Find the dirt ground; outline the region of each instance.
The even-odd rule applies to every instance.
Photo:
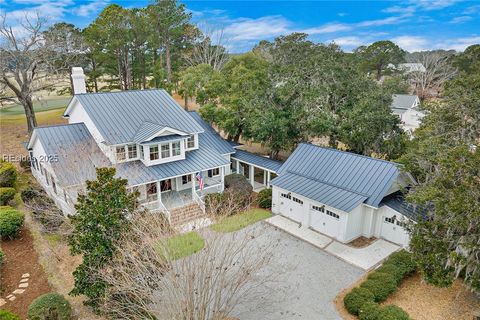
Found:
[[[472,320],[474,313],[480,311],[480,300],[471,292],[466,289],[459,279],[450,288],[441,288],[435,287],[426,283],[422,280],[420,274],[416,274],[404,280],[397,291],[388,298],[382,305],[394,304],[404,309],[409,314],[412,319],[419,320]],[[359,285],[365,280],[366,276],[352,286],[341,292],[336,298],[334,302],[339,313],[344,320],[357,320],[357,318],[348,313],[343,304],[343,300],[346,294]]]
[[[52,291],[47,279],[45,272],[38,262],[38,256],[33,243],[33,237],[28,229],[25,226],[21,231],[19,237],[13,240],[2,241],[1,246],[6,256],[4,265],[2,267],[0,275],[1,278],[2,290],[0,297],[8,301],[2,308],[18,314],[22,319],[26,319],[26,315],[29,304],[36,298],[41,295]],[[22,279],[22,274],[29,274],[28,286],[23,293],[15,295],[16,299],[12,301],[7,300],[6,297],[19,287],[20,280]]]
[[[373,237],[369,238],[367,238],[362,236],[358,238],[357,238],[349,243],[347,244],[350,246],[357,248],[361,248],[365,247],[369,245],[377,239]]]

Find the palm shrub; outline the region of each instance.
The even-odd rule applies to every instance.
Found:
[[[20,317],[17,315],[9,311],[5,310],[0,310],[0,319],[3,320],[20,320]]]
[[[16,182],[17,176],[17,171],[15,167],[12,163],[4,161],[0,161],[0,187],[14,187]]]
[[[19,211],[11,207],[6,206],[2,206],[0,209],[0,238],[5,239],[11,239],[15,237],[23,224],[24,220],[24,215]]]
[[[344,297],[344,305],[348,312],[355,315],[358,315],[360,308],[367,302],[371,301],[373,302],[375,298],[373,293],[366,289],[361,287],[355,288]]]
[[[374,300],[377,302],[381,302],[387,299],[389,295],[396,291],[397,287],[397,284],[394,277],[392,275],[384,273],[376,273],[374,277],[367,280],[360,285],[360,287],[366,289],[371,292],[374,296]]]
[[[57,293],[47,293],[35,299],[30,305],[28,309],[28,320],[70,320],[72,317],[72,310],[69,302],[61,295]]]
[[[272,190],[271,188],[267,188],[262,190],[258,193],[257,200],[258,205],[262,208],[267,209],[271,208],[272,204]]]
[[[14,197],[16,193],[16,191],[14,188],[10,187],[0,187],[0,205],[3,206],[8,204]]]

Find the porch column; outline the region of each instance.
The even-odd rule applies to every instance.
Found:
[[[158,181],[156,182],[157,186],[157,198],[159,205],[160,208],[161,206],[161,185],[160,181]]]
[[[224,190],[224,180],[225,172],[225,168],[223,165],[221,168],[221,192],[225,191]]]
[[[263,185],[266,186],[267,184],[267,173],[266,175],[267,171],[265,170],[263,170]]]
[[[267,171],[267,187],[270,188],[271,173],[270,171]]]
[[[195,175],[193,172],[191,175],[191,181],[192,179],[191,183],[192,187],[191,188],[192,192],[191,197],[192,195],[192,199],[194,199],[194,193],[196,192],[195,189]]]
[[[249,165],[249,176],[250,184],[251,184],[253,188],[254,186],[254,167],[253,165]]]
[[[239,174],[240,174],[240,164],[238,160],[235,160],[236,164],[236,173]]]

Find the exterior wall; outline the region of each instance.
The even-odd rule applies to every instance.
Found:
[[[409,109],[402,115],[401,119],[404,123],[404,128],[408,130],[412,130],[412,131],[419,127],[422,119],[424,117],[424,113],[418,110],[413,109]]]
[[[363,230],[365,215],[365,205],[361,204],[350,212],[345,214],[346,219],[344,235],[339,239],[343,242],[349,242],[359,237],[363,234]]]
[[[232,173],[231,168],[231,166],[226,166],[225,169],[225,175],[228,175]],[[231,156],[230,154],[226,154],[225,156],[224,154],[224,158],[228,161],[231,162],[232,160],[231,161]]]
[[[393,225],[390,225],[385,222],[384,223],[385,217],[391,217],[395,216],[397,220],[404,222],[412,222],[400,213],[387,206],[383,206],[377,210],[378,215],[377,213],[375,236],[379,238],[383,238],[387,240],[403,246],[404,248],[409,246],[410,239],[409,235],[405,229],[401,226],[395,225],[395,229],[393,232],[392,229]],[[394,236],[387,239],[386,235],[389,234]]]

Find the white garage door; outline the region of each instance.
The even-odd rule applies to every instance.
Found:
[[[404,228],[404,223],[398,219],[398,217],[394,215],[390,216],[388,215],[384,215],[383,218],[381,230],[381,237],[387,240],[400,245],[404,246],[408,246],[409,242],[409,237],[408,233]]]
[[[280,193],[280,213],[285,216],[297,222],[301,223],[303,220],[303,215],[307,213],[304,207],[303,201],[289,193]]]
[[[312,206],[310,210],[310,226],[317,231],[332,237],[337,237],[339,232],[340,220],[340,216],[333,212],[325,209],[325,207]]]

